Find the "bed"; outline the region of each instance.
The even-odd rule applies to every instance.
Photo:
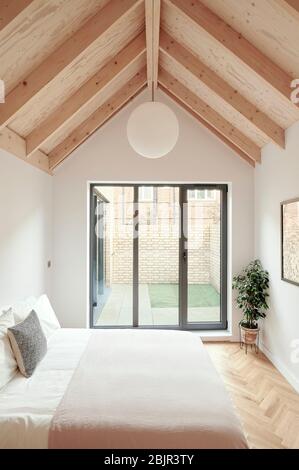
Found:
[[[247,442],[229,396],[205,349],[198,336],[189,332],[154,330],[111,330],[66,329],[60,328],[49,338],[47,354],[29,379],[17,374],[0,392],[0,448],[117,448],[144,449],[175,448],[183,449],[212,448],[247,448]],[[93,349],[87,346],[93,341]]]

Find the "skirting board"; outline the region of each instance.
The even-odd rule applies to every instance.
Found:
[[[269,350],[262,342],[260,345],[260,349],[271,362],[292,386],[296,391],[298,394],[299,392],[299,380],[295,377],[293,373],[289,371],[287,367],[275,356]]]

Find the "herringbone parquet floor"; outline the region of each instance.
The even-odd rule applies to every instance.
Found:
[[[218,371],[222,377],[231,396],[244,428],[245,433],[251,448],[274,449],[286,448],[299,449],[299,395],[261,352],[257,355],[252,351],[248,350],[248,354],[241,350],[238,343],[204,343]]]

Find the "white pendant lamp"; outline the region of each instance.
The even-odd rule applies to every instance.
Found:
[[[153,159],[162,157],[167,154],[173,149],[177,142],[179,134],[179,126],[177,118],[174,112],[166,105],[160,102],[155,102],[155,89],[154,82],[152,82],[152,101],[141,104],[131,113],[127,125],[127,138],[132,148],[140,155],[144,157]],[[153,45],[154,43],[154,29],[153,27],[152,35]],[[151,61],[154,69],[154,56]],[[151,17],[154,18],[154,10]],[[154,0],[152,3],[154,9]],[[154,49],[152,44],[152,51]]]
[[[128,140],[133,149],[140,155],[147,158],[159,158],[170,152],[174,147],[178,139],[179,131],[178,121],[173,111],[163,103],[153,101],[144,103],[137,107],[132,113],[127,124],[127,132]]]

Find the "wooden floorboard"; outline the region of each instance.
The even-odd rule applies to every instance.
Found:
[[[299,449],[299,395],[271,363],[260,351],[258,355],[253,351],[249,350],[247,356],[237,343],[204,343],[231,396],[243,426],[249,445],[253,449],[277,449],[282,448]]]

